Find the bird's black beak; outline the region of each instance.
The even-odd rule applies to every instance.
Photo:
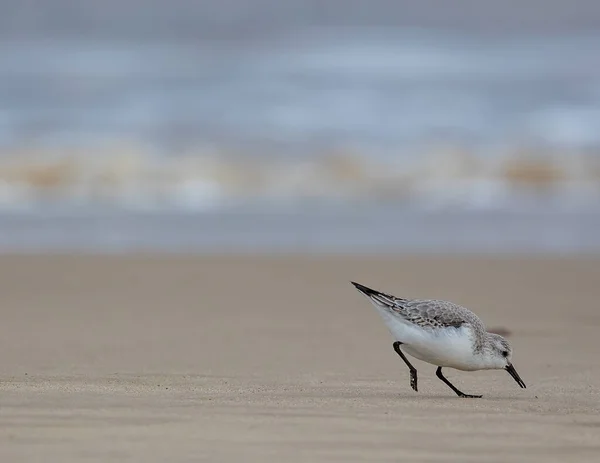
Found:
[[[519,375],[512,364],[508,364],[505,368],[505,369],[519,385],[522,388],[526,388],[526,386],[522,379],[521,379]]]

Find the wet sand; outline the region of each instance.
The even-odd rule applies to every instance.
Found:
[[[411,461],[502,462],[597,461],[600,446],[600,259],[453,257],[375,257],[293,256],[271,257],[249,256],[0,256],[0,461],[200,461],[223,462]],[[351,279],[401,296],[446,298],[474,309],[489,326],[510,329],[516,367],[529,388],[522,390],[503,370],[471,373],[446,370],[447,377],[466,393],[484,393],[483,400],[460,399],[434,376],[435,367],[415,360],[420,376],[420,393],[410,390],[407,369],[392,350],[392,339],[373,308],[349,283]]]

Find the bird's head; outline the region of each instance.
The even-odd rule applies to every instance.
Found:
[[[484,354],[486,361],[486,365],[491,369],[503,369],[507,371],[520,387],[525,388],[525,384],[520,377],[512,364],[512,349],[508,341],[503,337],[497,334],[487,333],[485,346],[484,347]]]

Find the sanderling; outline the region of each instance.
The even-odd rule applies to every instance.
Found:
[[[459,397],[470,398],[479,398],[483,396],[465,394],[456,388],[442,373],[442,366],[464,371],[472,371],[488,369],[505,369],[523,389],[527,387],[511,363],[512,350],[508,342],[500,335],[487,332],[483,323],[474,313],[463,307],[447,301],[439,300],[419,300],[403,299],[371,289],[358,283],[352,282],[355,287],[368,298],[377,309],[394,338],[393,348],[410,369],[410,384],[413,390],[417,391],[417,370],[409,361],[400,348],[413,357],[437,366],[436,376],[454,391]]]

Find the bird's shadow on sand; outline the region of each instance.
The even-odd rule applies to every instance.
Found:
[[[332,388],[328,391],[313,391],[315,396],[328,398],[347,399],[370,399],[403,400],[410,401],[427,400],[431,401],[442,400],[454,400],[467,402],[494,401],[526,401],[535,400],[533,396],[527,395],[502,395],[486,394],[483,392],[473,392],[473,394],[481,394],[482,398],[471,398],[459,397],[453,394],[419,392],[405,391],[395,391],[388,389],[373,389],[365,391],[358,388],[355,390],[337,391],[336,388]]]
[[[472,402],[476,403],[481,402],[527,401],[536,400],[531,396],[517,396],[511,395],[503,396],[482,394],[482,398],[464,398],[449,394],[439,394],[400,392],[394,392],[387,390],[378,390],[362,391],[358,389],[355,391],[338,391],[333,388],[327,392],[326,390],[284,393],[289,398],[293,397],[302,398],[325,399],[350,400],[365,399],[374,401],[381,400],[414,402],[423,401],[447,401]]]
[[[455,395],[444,395],[422,394],[415,395],[392,393],[386,393],[382,395],[373,396],[373,398],[379,397],[379,398],[411,400],[415,401],[422,400],[436,401],[443,400],[454,400],[464,402],[499,401],[528,401],[532,400],[532,397],[524,396],[504,396],[484,395],[480,398],[469,398],[459,397]]]

